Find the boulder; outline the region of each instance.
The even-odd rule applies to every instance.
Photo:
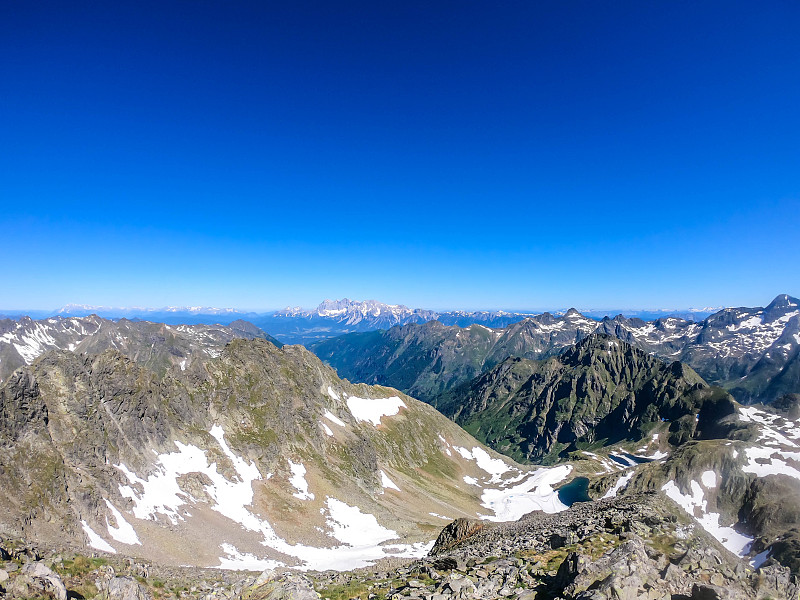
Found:
[[[137,582],[137,580],[131,577],[115,577],[109,580],[106,588],[101,596],[102,600],[152,600],[152,598],[145,588]]]
[[[277,575],[273,570],[266,570],[256,579],[254,583],[243,590],[241,596],[241,600],[319,600],[320,596],[313,588],[310,582],[305,576],[297,574],[289,574]]]
[[[8,587],[7,594],[9,598],[30,598],[40,596],[48,597],[57,600],[67,600],[67,590],[60,577],[42,562],[31,562],[25,564],[20,573]]]

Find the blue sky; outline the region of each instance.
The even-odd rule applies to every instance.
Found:
[[[0,7],[0,221],[5,272],[0,308],[49,309],[71,302],[120,306],[209,305],[257,309],[315,305],[325,297],[371,298],[427,308],[682,307],[767,304],[778,292],[800,295],[800,61],[800,4],[793,1],[753,2],[99,2],[59,3],[11,1]]]

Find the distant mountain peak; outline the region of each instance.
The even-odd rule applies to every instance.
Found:
[[[784,308],[796,308],[800,307],[800,300],[792,297],[787,294],[778,294],[766,308],[767,311]]]

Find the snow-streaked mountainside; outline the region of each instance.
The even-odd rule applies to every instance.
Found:
[[[581,452],[588,464],[579,467],[580,472],[596,478],[591,486],[594,497],[608,497],[647,490],[658,490],[665,494],[730,551],[739,556],[748,556],[753,566],[759,566],[772,556],[797,571],[800,567],[800,516],[797,510],[800,493],[800,395],[781,405],[745,407],[722,398],[712,407],[701,408],[697,430],[691,438],[675,448],[666,442],[671,435],[664,423],[639,447],[611,447],[595,452]]]
[[[4,380],[18,367],[30,364],[43,353],[52,350],[65,350],[78,353],[96,353],[108,348],[118,350],[132,359],[160,372],[172,365],[186,370],[198,352],[204,356],[218,356],[226,344],[235,338],[265,338],[280,346],[278,341],[250,323],[243,321],[233,321],[229,326],[213,325],[169,325],[144,321],[131,321],[124,319],[113,321],[92,315],[87,317],[55,317],[39,320],[24,317],[18,320],[0,319],[0,381]]]
[[[234,339],[217,357],[197,356],[186,371],[170,365],[161,376],[110,349],[86,356],[62,350],[50,353],[13,374],[0,388],[0,485],[5,500],[0,504],[0,532],[56,543],[68,541],[102,551],[136,556],[167,564],[249,569],[286,565],[324,570],[356,568],[385,557],[411,557],[426,554],[444,523],[458,517],[508,521],[536,509],[552,512],[566,509],[553,487],[570,477],[571,465],[543,468],[521,466],[489,450],[429,406],[391,389],[347,383],[301,346],[278,347],[263,340]]]
[[[409,324],[385,331],[350,334],[316,343],[311,349],[350,380],[392,385],[426,400],[456,385],[462,384],[510,356],[534,359],[546,358],[593,333],[612,335],[668,361],[678,360],[692,366],[707,382],[727,387],[740,402],[771,401],[785,393],[800,392],[800,301],[783,293],[764,308],[727,308],[697,322],[671,317],[648,321],[617,316],[597,322],[572,309],[560,316],[544,313],[501,328],[445,326],[439,323]]]

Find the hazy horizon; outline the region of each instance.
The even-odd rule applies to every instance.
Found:
[[[226,306],[204,306],[193,304],[154,306],[113,306],[79,303],[69,303],[56,307],[37,308],[29,307],[0,307],[0,314],[24,314],[26,310],[35,313],[50,313],[54,314],[69,308],[76,308],[106,312],[123,311],[161,312],[172,309],[176,312],[196,312],[200,314],[210,314],[203,310],[227,311],[244,314],[249,313],[262,315],[298,307],[304,311],[312,311],[326,300],[334,301],[348,299],[353,302],[362,302],[373,301],[392,306],[403,306],[412,310],[427,310],[437,312],[476,311],[500,311],[537,314],[545,312],[562,312],[573,309],[583,312],[651,312],[656,313],[703,312],[716,311],[725,308],[767,306],[778,294],[765,301],[752,305],[736,304],[721,304],[714,306],[693,305],[682,307],[632,306],[584,306],[577,304],[543,307],[480,307],[460,306],[440,307],[416,306],[400,302],[387,301],[373,298],[359,299],[350,297],[342,298],[325,298],[314,304],[306,306],[286,304],[276,308],[257,308]],[[788,296],[795,297],[793,293]]]

